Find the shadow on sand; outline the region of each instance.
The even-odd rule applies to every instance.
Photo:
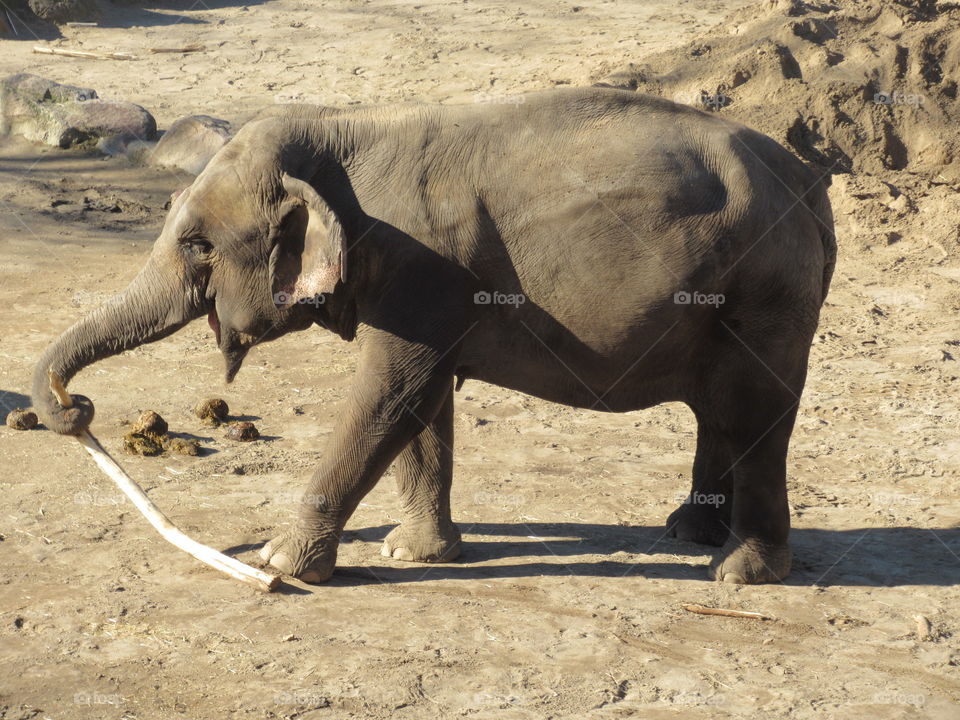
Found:
[[[521,524],[480,523],[472,525],[460,523],[465,541],[462,555],[455,563],[434,565],[395,563],[371,554],[369,565],[339,565],[329,584],[336,586],[406,583],[441,580],[488,580],[545,576],[573,576],[615,578],[629,576],[708,582],[706,570],[711,548],[665,537],[662,526],[625,527],[618,525],[564,523],[531,523]],[[789,586],[886,587],[917,585],[943,586],[960,584],[960,528],[875,527],[837,531],[814,528],[793,530],[794,569],[784,583]],[[704,555],[703,566],[692,566],[683,562],[650,561],[627,562],[617,559],[582,559],[586,556],[611,555],[621,552],[642,554]],[[346,531],[342,543],[358,542],[379,543],[393,527],[380,526]],[[259,549],[263,544],[238,546],[225,551],[231,554]],[[523,557],[523,563],[488,565],[483,563]],[[496,540],[485,541],[481,536],[496,536]]]

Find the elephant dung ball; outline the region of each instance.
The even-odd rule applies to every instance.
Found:
[[[140,415],[133,427],[133,432],[140,434],[162,436],[168,432],[168,423],[157,413],[148,409]]]
[[[199,445],[197,441],[192,439],[187,438],[171,437],[168,436],[163,439],[162,444],[163,448],[169,452],[183,455],[196,456],[199,454]]]
[[[204,425],[218,426],[225,421],[229,413],[229,408],[226,402],[219,398],[210,398],[200,402],[194,409],[196,416],[201,419]]]
[[[161,454],[163,450],[162,441],[160,437],[155,435],[133,431],[124,435],[123,442],[124,451],[130,454],[146,456],[155,456]]]
[[[230,423],[226,432],[226,437],[232,440],[240,441],[244,442],[256,440],[260,437],[259,432],[253,423],[245,421]]]
[[[29,430],[35,428],[38,423],[38,418],[36,414],[28,409],[18,408],[9,412],[6,421],[8,426],[17,430]]]

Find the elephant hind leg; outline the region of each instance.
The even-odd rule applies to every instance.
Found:
[[[690,493],[680,506],[668,517],[666,524],[668,536],[705,545],[722,546],[728,538],[730,527],[733,502],[733,477],[732,458],[727,441],[720,429],[708,421],[703,415],[697,413],[698,429],[696,451],[692,474],[692,485]]]
[[[695,404],[703,422],[716,429],[728,454],[728,468],[719,477],[718,490],[732,492],[732,502],[729,506],[728,536],[711,564],[710,573],[717,580],[736,583],[778,582],[790,572],[791,556],[788,540],[790,522],[786,480],[786,463],[789,444],[806,375],[809,341],[784,323],[765,328],[764,334],[737,334],[730,326],[726,327],[729,337],[716,355],[703,395]]]
[[[770,417],[766,412],[755,417],[765,418],[760,424],[749,423],[731,436],[730,445],[733,455],[733,502],[729,536],[711,563],[710,574],[717,580],[736,583],[755,583],[779,581],[789,574],[792,556],[788,543],[790,522],[786,482],[786,460],[789,442],[797,410],[797,399],[781,397],[773,406],[779,410],[778,416]]]
[[[411,562],[449,562],[459,556],[461,544],[461,533],[451,519],[450,506],[450,493],[453,469],[453,392],[452,387],[435,418],[407,445],[397,458],[397,481],[403,507],[404,519],[402,524],[392,530],[385,538],[381,554],[392,559]]]

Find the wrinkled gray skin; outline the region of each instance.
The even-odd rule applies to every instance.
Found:
[[[693,474],[693,497],[723,496],[722,504],[685,503],[667,519],[671,535],[721,547],[710,568],[717,580],[752,583],[780,580],[791,568],[785,462],[815,328],[834,264],[833,222],[825,189],[808,169],[773,141],[751,130],[661,99],[610,89],[569,89],[526,95],[509,105],[412,105],[344,110],[287,105],[245,126],[174,203],[148,262],[121,298],[79,321],[50,346],[37,366],[32,397],[43,421],[58,433],[79,433],[94,414],[89,399],[63,411],[48,391],[46,371],[50,366],[66,380],[96,360],[166,337],[193,319],[208,313],[232,379],[251,346],[317,323],[360,345],[359,367],[348,400],[292,529],[266,545],[261,555],[279,570],[316,583],[331,576],[344,523],[394,460],[406,519],[386,537],[383,554],[405,561],[448,561],[460,552],[460,534],[450,517],[454,379],[477,379],[576,407],[623,413],[669,401],[687,402],[699,422]],[[523,305],[477,304],[473,296],[482,291],[524,295]],[[720,306],[674,302],[679,291],[724,294]]]

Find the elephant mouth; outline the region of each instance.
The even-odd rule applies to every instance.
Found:
[[[222,327],[215,306],[207,315],[208,324],[215,336],[216,343],[224,357],[226,366],[225,370],[225,381],[231,384],[240,368],[249,348],[241,342],[237,334],[228,328],[226,333],[222,333]]]
[[[231,325],[229,318],[225,326],[221,321],[215,305],[207,315],[208,323],[216,338],[216,343],[224,358],[226,365],[225,381],[231,383],[239,371],[244,360],[250,349],[259,344],[279,337],[289,330],[280,324],[271,325],[267,331],[254,335],[249,332],[238,330]],[[311,323],[307,323],[302,329],[306,328]]]
[[[240,369],[243,361],[251,348],[258,343],[257,337],[238,331],[228,325],[224,327],[221,323],[215,307],[207,315],[208,323],[215,335],[217,344],[225,360],[225,379],[228,384],[233,381]]]
[[[208,323],[212,331],[214,332],[217,345],[219,348],[221,341],[220,322],[215,308],[210,311],[207,317]]]

